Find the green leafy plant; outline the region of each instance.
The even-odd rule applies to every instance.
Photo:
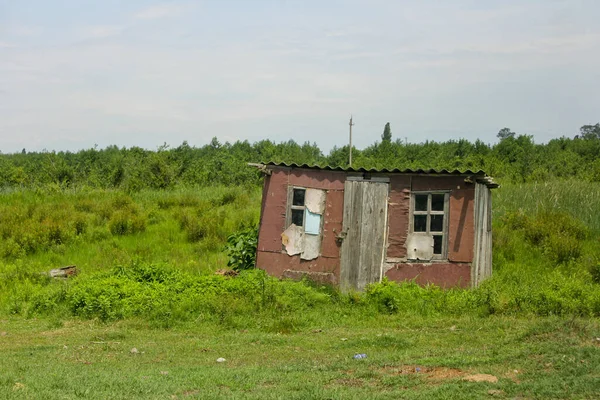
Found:
[[[258,231],[256,227],[251,227],[239,231],[229,236],[227,240],[226,248],[225,248],[229,258],[228,261],[228,266],[233,268],[235,270],[243,270],[255,268],[256,251],[258,238]]]

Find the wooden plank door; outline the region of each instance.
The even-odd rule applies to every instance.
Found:
[[[345,181],[343,229],[345,236],[342,245],[341,252],[340,285],[342,290],[363,290],[367,284],[381,281],[386,240],[387,224],[387,213],[388,183],[361,181]]]

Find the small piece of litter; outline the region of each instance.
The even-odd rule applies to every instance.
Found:
[[[339,340],[343,341],[347,341],[349,339],[346,338],[342,338]]]
[[[487,374],[474,374],[476,375],[472,375],[464,377],[463,380],[471,382],[482,382],[497,383],[499,379],[495,376]]]
[[[67,345],[63,345],[63,349],[67,350],[68,348],[68,346]]]
[[[216,361],[216,362],[221,363],[226,361],[226,359],[224,358],[218,358]]]
[[[415,368],[415,372],[419,373],[421,370],[421,368],[417,367]]]
[[[352,357],[355,359],[363,359],[367,358],[367,355],[363,353],[359,354],[356,354]]]
[[[160,371],[160,374],[163,375],[167,375],[170,373],[167,371]]]
[[[456,330],[456,326],[454,325],[450,327],[449,330],[454,331]]]
[[[137,354],[139,353],[138,349],[134,347],[134,349],[133,347],[130,351],[131,354]]]
[[[320,333],[324,330],[320,329],[316,329],[311,332],[315,333]]]

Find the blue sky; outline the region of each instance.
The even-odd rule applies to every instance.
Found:
[[[223,141],[271,139],[277,141],[315,142],[325,150],[347,143],[348,116],[355,115],[354,142],[361,149],[379,139],[386,121],[391,123],[393,136],[413,142],[467,138],[493,142],[498,129],[507,126],[516,132],[532,134],[539,143],[562,135],[573,136],[581,125],[600,122],[600,2],[593,0],[458,0],[454,1],[412,0],[303,0],[119,1],[111,0],[0,0],[0,151],[7,153],[22,150],[73,150],[114,144],[154,149],[163,143],[176,146],[186,140],[192,145],[206,145],[214,135]]]

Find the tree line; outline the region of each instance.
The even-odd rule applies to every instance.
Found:
[[[58,188],[81,187],[119,189],[134,191],[145,189],[167,189],[180,186],[195,186],[257,184],[261,179],[256,170],[247,166],[247,162],[265,162],[270,161],[347,167],[348,163],[349,146],[335,147],[326,155],[314,142],[299,144],[292,140],[280,143],[264,140],[253,143],[242,141],[221,143],[216,137],[208,144],[198,148],[185,142],[174,148],[164,145],[155,150],[149,150],[138,147],[122,148],[113,145],[100,150],[96,147],[76,152],[50,151],[0,154],[0,188],[42,188],[50,186]],[[361,150],[353,147],[353,167],[386,168],[483,170],[501,182],[535,182],[557,179],[575,178],[591,182],[600,182],[600,124],[582,126],[579,134],[571,138],[563,137],[551,140],[547,143],[535,143],[533,135],[517,134],[506,127],[498,132],[498,143],[488,144],[480,140],[473,142],[463,139],[438,142],[406,143],[399,139],[394,140],[388,122],[379,141]]]

